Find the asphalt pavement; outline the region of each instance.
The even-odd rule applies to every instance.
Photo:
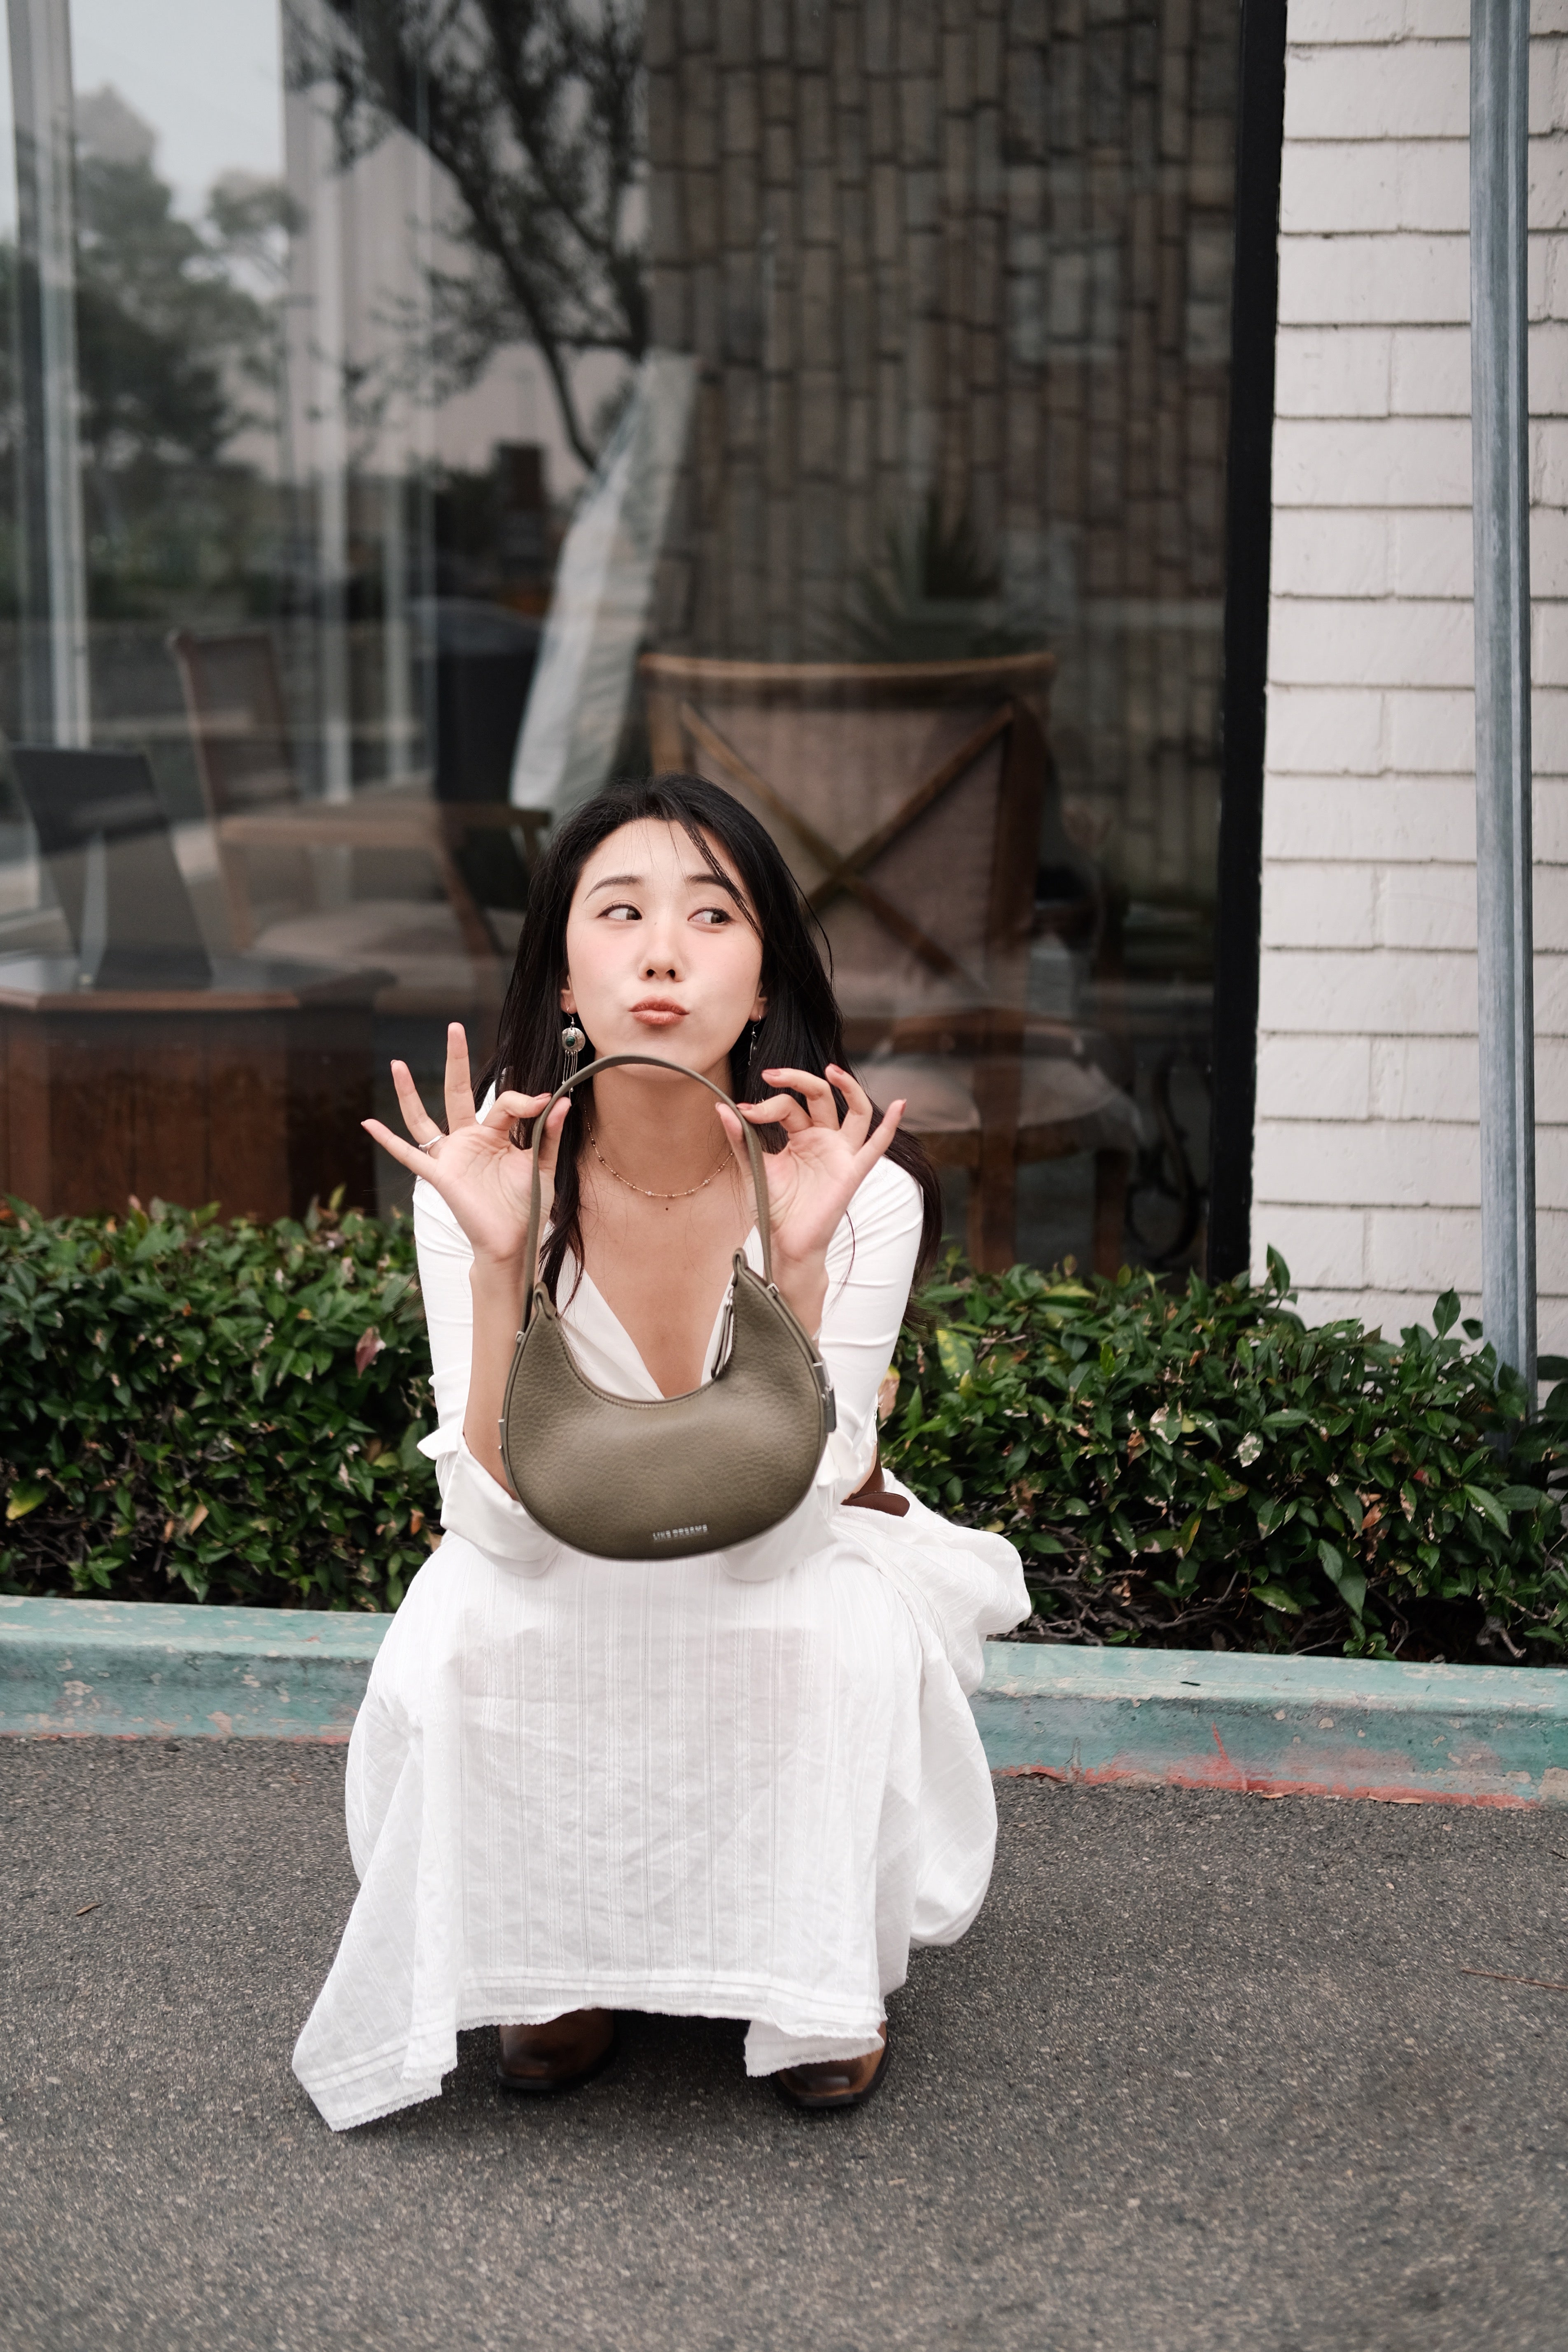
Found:
[[[919,1954],[891,2011],[894,2056],[885,2091],[858,2116],[802,2117],[742,2073],[739,2026],[633,2016],[614,2069],[570,2102],[520,2104],[492,2086],[489,2032],[467,2035],[444,2098],[349,2135],[329,2134],[289,2073],[289,2047],[329,1963],[353,1888],[341,1821],[342,1750],[279,1745],[0,1742],[0,2346],[11,2352],[312,2352],[312,2347],[656,2352],[850,2352],[982,2347],[999,2352],[1454,2352],[1561,2346],[1568,2334],[1567,1814],[1064,1788],[1038,1780],[999,1782],[1002,1841],[989,1904],[963,1945]],[[1468,1968],[1551,1979],[1556,1990],[1463,1973]]]

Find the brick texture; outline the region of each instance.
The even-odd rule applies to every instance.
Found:
[[[1456,0],[1300,0],[1291,7],[1282,221],[1255,1245],[1282,1250],[1314,1315],[1357,1312],[1390,1329],[1429,1316],[1436,1293],[1454,1283],[1479,1313],[1479,1265],[1468,309],[1468,10]],[[1538,0],[1532,13],[1530,256],[1535,761],[1539,1251],[1543,1349],[1568,1348],[1568,7]]]
[[[841,652],[845,600],[934,488],[951,518],[965,512],[1001,566],[1014,615],[1029,617],[1059,656],[1052,734],[1066,795],[1081,805],[1110,869],[1128,887],[1209,901],[1214,881],[1236,50],[1235,0],[833,0],[789,11],[773,0],[726,0],[715,9],[648,0],[653,337],[700,359],[697,424],[656,616],[660,645],[707,655],[787,661]]]

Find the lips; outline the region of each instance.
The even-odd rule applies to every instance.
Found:
[[[685,1008],[670,1000],[650,999],[641,1001],[631,1008],[634,1016],[646,1025],[657,1027],[666,1027],[687,1016]]]

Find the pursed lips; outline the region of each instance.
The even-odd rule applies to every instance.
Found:
[[[631,1008],[634,1016],[646,1025],[664,1027],[686,1017],[685,1008],[668,1000],[650,1000],[643,1001]]]

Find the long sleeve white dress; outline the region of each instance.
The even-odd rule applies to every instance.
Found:
[[[954,1942],[979,1911],[992,1868],[996,1819],[988,1769],[966,1696],[981,1681],[984,1637],[1014,1626],[1029,1608],[1016,1551],[1001,1537],[949,1526],[910,1495],[905,1517],[843,1506],[875,1462],[878,1389],[891,1358],[916,1260],[921,1210],[913,1180],[884,1159],[858,1189],[831,1245],[820,1348],[835,1385],[838,1419],[812,1493],[782,1528],[727,1554],[628,1564],[572,1552],[548,1535],[476,1462],[462,1441],[471,1350],[470,1249],[450,1213],[427,1183],[416,1190],[415,1227],[432,1349],[444,1540],[415,1579],[377,1656],[349,1747],[345,1811],[360,1890],[333,1966],[294,2052],[294,2070],[331,2126],[343,2129],[437,2094],[463,2029],[599,2007],[746,2020],[750,2074],[869,2052],[913,1944]],[[561,1284],[563,1320],[582,1369],[605,1388],[650,1399],[660,1392],[591,1278],[567,1264]]]

